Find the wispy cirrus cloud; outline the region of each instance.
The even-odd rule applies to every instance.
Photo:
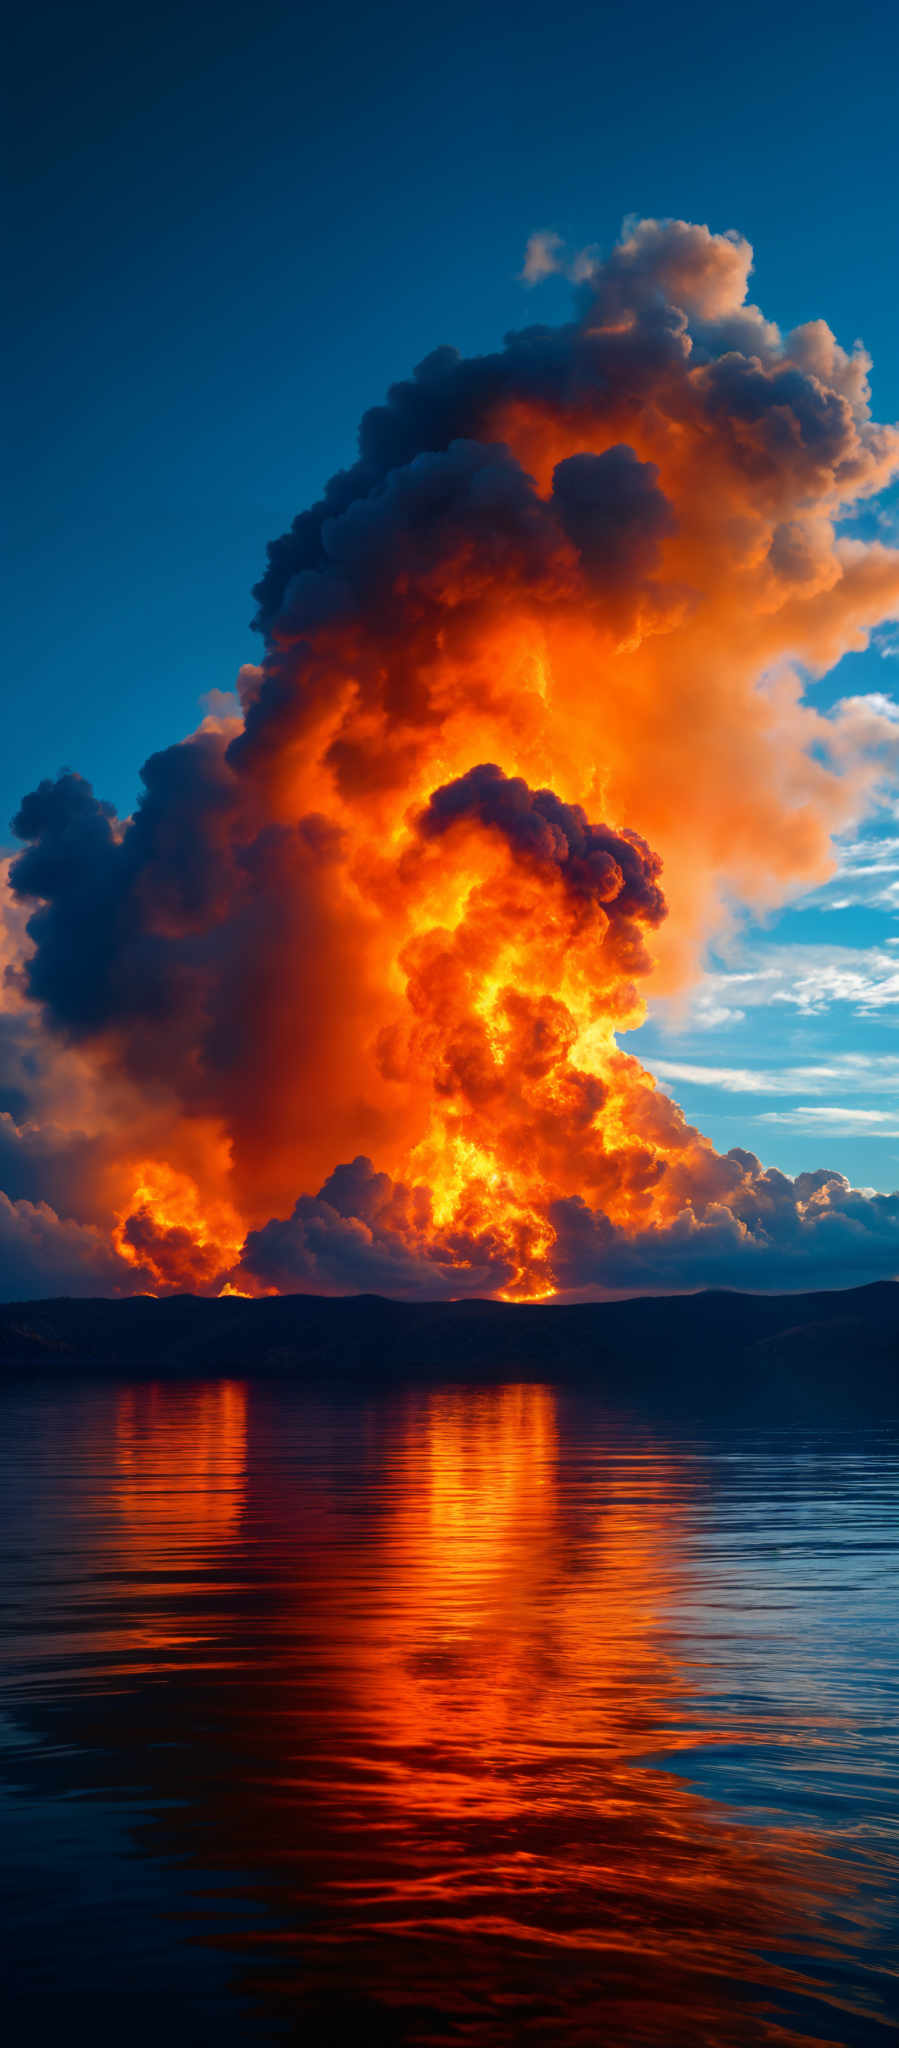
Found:
[[[838,875],[865,876],[899,872],[899,837],[892,835],[859,839],[843,844],[839,849]]]
[[[758,1122],[786,1126],[795,1130],[815,1131],[841,1137],[856,1136],[873,1136],[899,1138],[899,1127],[896,1110],[887,1111],[849,1105],[799,1104],[785,1110],[762,1112]]]
[[[825,911],[836,911],[863,906],[895,912],[899,910],[899,838],[894,834],[879,834],[846,841],[837,847],[838,864],[832,881],[805,899],[805,907]]]
[[[651,1059],[649,1063],[656,1076],[663,1081],[679,1084],[703,1085],[732,1094],[794,1095],[798,1092],[824,1093],[836,1086],[866,1094],[899,1093],[899,1057],[888,1055],[874,1058],[859,1054],[836,1055],[824,1062],[798,1065],[775,1069],[716,1065],[677,1060]],[[860,1112],[866,1117],[876,1120],[876,1112]]]
[[[754,944],[741,950],[736,966],[707,970],[692,995],[688,1008],[660,1002],[653,1007],[657,1020],[709,1030],[742,1020],[749,1011],[778,1004],[807,1018],[821,1014],[838,1005],[845,1005],[858,1016],[870,1016],[899,1006],[899,954],[897,941],[867,948],[812,943]]]

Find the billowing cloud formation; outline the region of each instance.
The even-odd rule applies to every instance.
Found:
[[[896,1275],[899,1194],[869,1196],[851,1187],[842,1175],[823,1170],[790,1178],[773,1169],[764,1170],[754,1155],[735,1150],[724,1157],[720,1199],[688,1206],[664,1228],[622,1229],[575,1195],[553,1206],[553,1272],[559,1289],[571,1297],[600,1293],[671,1292],[705,1286],[791,1291],[852,1284]],[[248,1236],[244,1268],[260,1282],[279,1291],[374,1291],[432,1298],[459,1293],[459,1252],[475,1248],[436,1233],[426,1212],[417,1239],[409,1233],[408,1192],[375,1173],[370,1161],[360,1158],[338,1172],[348,1177],[341,1189],[334,1175],[316,1197],[302,1196],[290,1218],[271,1222]],[[503,1291],[514,1277],[499,1245],[481,1240],[475,1292]]]
[[[698,1284],[801,1285],[899,1269],[894,1198],[866,1198],[829,1173],[784,1180],[739,1151],[719,1156],[618,1041],[644,1015],[644,987],[671,996],[697,976],[706,944],[741,902],[760,910],[828,878],[833,835],[861,817],[898,761],[897,720],[868,698],[823,717],[804,699],[802,677],[822,672],[899,610],[899,551],[848,535],[842,522],[899,469],[899,434],[872,421],[865,352],[844,352],[822,321],[783,335],[747,298],[752,253],[744,238],[678,222],[632,221],[606,260],[535,237],[525,276],[562,268],[575,280],[575,316],[563,327],[531,326],[479,359],[439,348],[361,422],[358,458],[272,547],[256,596],[265,657],[240,676],[240,712],[218,699],[197,733],[148,761],[136,814],[124,822],[71,772],[26,795],[14,824],[23,848],[10,867],[1,1155],[10,1203],[2,1291],[236,1286],[518,1296]]]
[[[0,1193],[0,1272],[5,1297],[26,1299],[50,1293],[83,1296],[98,1296],[127,1291],[133,1276],[105,1235],[97,1229],[57,1215],[50,1205],[23,1200],[11,1201],[5,1193]]]

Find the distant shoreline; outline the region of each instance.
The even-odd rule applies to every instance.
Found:
[[[522,1305],[483,1301],[410,1303],[377,1296],[175,1297],[106,1299],[53,1299],[0,1305],[0,1373],[7,1376],[64,1375],[87,1370],[164,1378],[277,1376],[302,1383],[364,1380],[378,1384],[547,1379],[586,1384],[629,1413],[697,1413],[746,1419],[899,1420],[899,1284],[887,1280],[851,1289],[778,1296],[714,1292],[574,1305]]]

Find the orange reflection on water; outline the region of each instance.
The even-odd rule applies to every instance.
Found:
[[[370,1604],[360,1647],[365,1660],[360,1682],[367,1717],[398,1751],[420,1747],[466,1757],[464,1797],[470,1797],[472,1764],[485,1770],[480,1796],[511,1812],[523,1796],[511,1764],[535,1750],[628,1748],[643,1738],[651,1701],[678,1681],[655,1635],[659,1604],[670,1587],[679,1480],[674,1459],[634,1453],[624,1470],[614,1458],[577,1480],[577,1522],[572,1525],[565,1470],[560,1464],[555,1393],[547,1386],[524,1384],[484,1390],[446,1389],[411,1399],[390,1455],[389,1502],[376,1568],[387,1597]],[[433,1804],[435,1787],[431,1768],[417,1796],[414,1771],[402,1771],[401,1798]],[[450,1775],[442,1789],[451,1801],[454,1781]]]
[[[148,1605],[135,1637],[148,1655],[198,1637],[186,1611],[183,1622],[173,1618],[173,1579],[183,1603],[204,1577],[223,1560],[238,1533],[243,1512],[247,1442],[247,1393],[243,1382],[225,1381],[190,1385],[133,1383],[122,1388],[116,1396],[112,1495],[115,1568]]]
[[[327,2009],[336,1941],[349,1974],[395,2016],[398,2039],[468,2042],[488,2048],[516,2039],[513,2016],[533,2013],[539,2039],[576,2043],[813,2042],[815,2035],[762,2016],[777,1989],[815,1997],[814,1976],[777,1961],[848,1887],[803,1827],[746,1828],[663,1761],[681,1750],[772,1738],[738,1717],[706,1726],[675,1619],[680,1602],[696,1590],[686,1531],[699,1480],[688,1456],[608,1440],[583,1451],[560,1431],[555,1392],[544,1385],[410,1393],[373,1447],[379,1512],[363,1549],[342,1543],[323,1560],[325,1610],[312,1631],[342,1638],[341,1701],[324,1731],[332,1767],[315,1794],[316,1826],[335,1819],[331,1856],[317,1843],[316,1921],[304,1940],[305,1985]]]
[[[152,1975],[184,1991],[184,1953],[198,1942],[229,1953],[237,2001],[196,2038],[390,2048],[801,2048],[890,2040],[894,1863],[885,1833],[891,1753],[853,1663],[856,1642],[886,1643],[891,1619],[882,1559],[892,1553],[898,1468],[854,1454],[835,1462],[728,1443],[693,1451],[609,1429],[591,1395],[536,1386],[316,1392],[279,1383],[185,1385],[172,1382],[40,1396],[21,1500],[35,1506],[4,1583],[12,1629],[17,1712],[36,1721],[32,1767],[90,1797],[135,1787],[133,1850],[156,1868],[121,1924]],[[839,1595],[850,1582],[872,1603],[865,1634],[847,1630]],[[131,1863],[113,1859],[102,1896],[114,1912]],[[877,1710],[887,1714],[892,1665],[868,1672]],[[24,1585],[34,1626],[22,1634]]]
[[[241,1511],[247,1428],[247,1390],[241,1382],[224,1381],[183,1387],[157,1383],[128,1385],[118,1395],[115,1423],[115,1494],[118,1511],[135,1553],[149,1564],[164,1551],[201,1552],[205,1556],[235,1531]]]

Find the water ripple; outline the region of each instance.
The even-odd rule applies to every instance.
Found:
[[[226,1382],[9,1387],[2,1394],[0,1617],[4,1707],[0,1751],[6,1877],[1,1897],[18,2041],[48,2042],[78,2014],[101,2040],[125,2026],[131,2042],[264,2042],[590,2045],[884,2044],[897,2037],[899,1437],[895,1432],[652,1436],[623,1426],[590,1396],[533,1384],[326,1395],[273,1384]]]

